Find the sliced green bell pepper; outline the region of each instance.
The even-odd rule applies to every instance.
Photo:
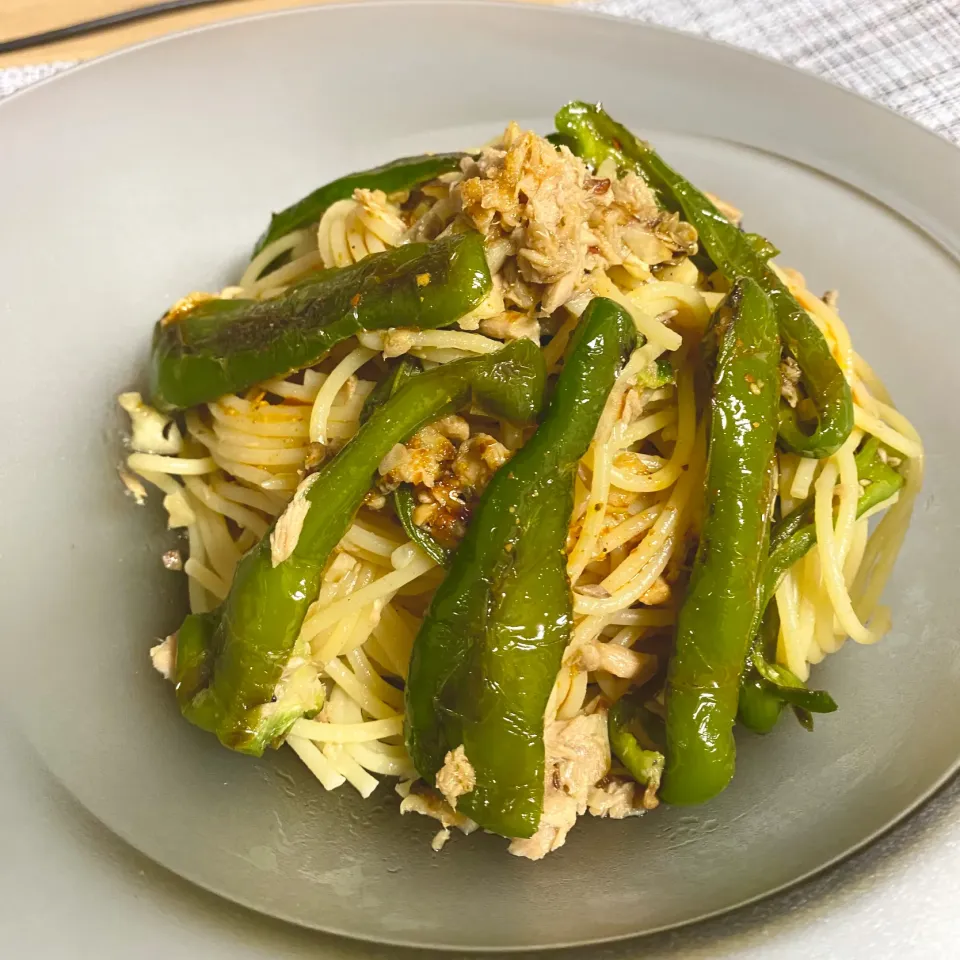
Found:
[[[387,377],[378,382],[376,386],[367,397],[361,410],[360,421],[365,422],[373,412],[395,393],[403,385],[410,379],[423,371],[418,360],[408,355],[400,357],[389,373]]]
[[[427,243],[415,243],[369,256],[351,266],[319,272],[273,300],[217,299],[202,301],[186,313],[168,315],[156,324],[151,355],[151,402],[161,410],[184,409],[316,363],[337,343],[361,331],[407,326],[429,329],[450,325],[482,302],[492,287],[481,235],[470,232]]]
[[[753,632],[769,526],[770,498],[769,473],[776,439],[780,349],[776,320],[770,301],[754,280],[740,278],[718,314],[719,345],[711,400],[705,508],[699,545],[687,593],[678,615],[675,653],[669,664],[666,695],[667,735],[666,766],[660,796],[667,803],[678,805],[705,802],[725,788],[734,774],[735,750],[733,735],[741,676]]]
[[[176,687],[181,710],[188,720],[215,734],[226,747],[259,756],[267,744],[277,745],[296,718],[316,706],[315,697],[303,696],[310,683],[298,683],[297,660],[307,654],[297,648],[298,636],[308,608],[318,593],[325,565],[372,485],[379,463],[396,443],[403,442],[423,426],[472,402],[492,415],[519,422],[533,420],[542,404],[546,375],[540,350],[529,341],[519,340],[490,355],[453,362],[415,377],[379,406],[337,456],[300,487],[294,499],[307,509],[292,550],[278,561],[272,549],[273,536],[285,517],[240,562],[226,600],[214,613],[188,616],[178,636]]]
[[[447,153],[401,158],[380,166],[354,173],[326,184],[280,212],[273,214],[269,226],[257,241],[251,256],[255,256],[270,243],[295,230],[317,223],[328,208],[337,201],[350,198],[358,188],[382,191],[387,194],[412,190],[444,173],[458,170],[465,153]]]
[[[590,442],[609,393],[638,336],[631,318],[615,303],[599,297],[591,301],[583,315],[543,419],[534,436],[494,476],[481,499],[448,574],[435,595],[414,644],[406,688],[406,743],[418,772],[431,784],[449,752],[462,745],[476,776],[476,787],[459,797],[457,808],[487,829],[507,837],[530,837],[538,828],[544,800],[544,714],[570,634],[572,606],[565,547],[573,504],[575,470]]]

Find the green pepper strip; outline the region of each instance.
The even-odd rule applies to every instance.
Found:
[[[789,670],[767,659],[758,651],[754,653],[752,662],[755,668],[763,679],[776,688],[779,697],[785,703],[802,708],[810,712],[823,713],[835,712],[837,704],[827,692],[822,690],[809,690],[804,683]]]
[[[706,507],[698,550],[687,594],[678,616],[676,650],[667,671],[667,758],[661,798],[672,805],[705,802],[726,787],[734,773],[735,745],[732,732],[744,662],[752,635],[769,515],[770,492],[768,475],[776,438],[780,346],[772,305],[760,287],[748,278],[741,278],[734,286],[718,322],[719,346],[713,384],[706,484]]]
[[[412,486],[408,484],[401,484],[393,494],[394,509],[407,536],[440,566],[449,567],[453,555],[453,551],[442,545],[428,532],[414,522],[413,513],[416,505]]]
[[[776,632],[774,632],[772,650],[769,644],[755,644],[749,656],[740,695],[739,720],[756,733],[766,733],[773,728],[785,703],[813,712],[833,712],[837,704],[823,691],[809,691],[803,682],[786,668],[776,664]],[[765,564],[760,603],[760,611],[776,609],[770,603],[785,573],[815,545],[817,537],[813,517],[814,505],[811,497],[777,523],[772,533],[770,554]],[[858,498],[857,517],[893,496],[903,486],[904,478],[879,458],[879,440],[871,437],[856,455],[858,478],[869,481]]]
[[[590,442],[609,393],[625,359],[638,340],[633,321],[616,303],[599,297],[591,301],[580,322],[545,415],[534,436],[494,476],[481,499],[448,574],[435,595],[414,644],[406,687],[406,743],[418,772],[432,783],[448,752],[462,745],[476,776],[476,787],[458,798],[457,808],[491,831],[509,837],[531,837],[539,825],[544,797],[544,714],[570,634],[572,606],[565,547],[573,504],[575,471]]]
[[[301,282],[279,298],[265,301],[216,299],[204,301],[184,315],[164,317],[155,327],[151,358],[151,393],[154,405],[163,410],[187,408],[316,363],[337,343],[358,332],[407,325],[428,329],[449,325],[481,303],[492,287],[481,235],[471,232],[424,244],[412,244],[369,256],[352,266],[321,272]]]
[[[644,706],[643,695],[637,690],[626,694],[613,704],[608,713],[608,734],[612,752],[638,783],[648,786],[654,794],[659,787],[664,768],[665,730],[663,721]]]
[[[812,690],[789,669],[776,663],[777,636],[779,629],[779,615],[775,604],[769,604],[764,614],[760,630],[747,659],[747,669],[742,679],[738,709],[738,719],[746,727],[754,732],[763,734],[769,732],[777,722],[784,706],[791,705],[795,711],[809,718],[803,725],[812,730],[812,713],[829,713],[837,710],[837,704],[826,690]]]
[[[770,683],[760,674],[755,665],[754,658],[758,653],[765,663],[771,664],[776,662],[776,652],[780,620],[776,604],[769,604],[764,612],[760,627],[747,658],[746,667],[741,683],[738,706],[738,720],[749,729],[758,733],[765,733],[774,728],[786,703],[770,689]]]
[[[284,210],[272,215],[270,223],[255,245],[251,258],[256,256],[267,245],[293,231],[317,223],[328,208],[337,201],[350,198],[357,188],[380,190],[387,194],[412,190],[444,173],[458,170],[464,153],[448,153],[401,158],[381,166],[349,175],[322,186]]]
[[[813,732],[814,728],[814,721],[812,713],[806,709],[792,704],[792,710],[798,721],[803,728],[809,732]]]
[[[401,484],[393,494],[392,499],[395,512],[407,536],[440,566],[448,567],[452,556],[452,551],[442,545],[428,532],[414,522],[413,515],[416,506],[412,484]],[[421,367],[415,359],[404,356],[393,369],[388,377],[380,382],[368,396],[361,411],[361,423],[365,421],[375,409],[391,396],[408,380],[421,372]]]
[[[813,520],[813,503],[811,498],[778,523],[772,531],[770,556],[765,567],[763,593],[760,600],[764,608],[775,593],[784,574],[816,544],[816,532]],[[883,462],[878,455],[879,442],[872,438],[856,456],[858,478],[869,482],[858,497],[857,510],[858,518],[869,510],[893,496],[903,485],[904,479],[897,471]]]
[[[373,412],[395,393],[402,386],[410,379],[423,371],[417,359],[407,356],[402,356],[386,377],[377,384],[367,397],[361,409],[360,422],[365,422]]]
[[[452,556],[452,551],[442,545],[428,532],[414,522],[413,515],[416,506],[412,484],[401,484],[393,494],[392,499],[395,512],[407,536],[440,566],[448,567]],[[365,421],[375,409],[391,396],[408,380],[421,372],[421,367],[415,359],[404,356],[393,369],[388,377],[380,382],[368,396],[361,411],[361,423]]]
[[[802,431],[794,411],[784,402],[780,408],[780,440],[783,447],[808,457],[824,458],[837,451],[853,428],[853,407],[851,391],[822,333],[766,262],[765,251],[757,252],[758,243],[729,222],[706,196],[667,165],[652,148],[606,114],[601,107],[573,101],[560,110],[555,121],[560,132],[576,140],[578,155],[595,167],[606,158],[613,158],[620,169],[634,170],[647,181],[662,207],[680,213],[697,229],[701,243],[717,267],[731,283],[743,275],[753,278],[771,299],[784,346],[797,361],[818,415],[818,424],[812,435]]]
[[[744,238],[758,257],[765,262],[777,256],[781,252],[768,239],[761,235],[756,233],[744,232]]]
[[[214,614],[188,616],[177,638],[188,653],[177,661],[177,695],[185,718],[216,734],[225,746],[259,756],[267,743],[278,743],[294,720],[304,712],[304,704],[277,702],[278,686],[293,655],[306,611],[317,594],[328,557],[347,529],[373,481],[379,463],[396,443],[404,441],[427,423],[473,402],[493,415],[514,421],[527,421],[536,416],[542,402],[546,376],[539,347],[523,339],[485,357],[460,360],[432,370],[409,381],[375,411],[350,442],[296,494],[309,505],[292,554],[273,565],[270,533],[240,561],[227,599]]]

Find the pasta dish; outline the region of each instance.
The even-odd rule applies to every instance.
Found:
[[[546,138],[511,123],[498,139],[474,151],[405,158],[331,182],[274,216],[237,283],[218,292],[192,292],[169,308],[153,329],[149,395],[121,394],[132,428],[121,478],[138,502],[154,487],[184,544],[162,556],[165,567],[185,573],[191,613],[150,652],[185,718],[236,751],[254,755],[286,744],[327,790],[352,789],[367,798],[387,778],[400,796],[400,809],[439,820],[434,846],[479,827],[507,839],[511,854],[537,860],[561,846],[580,815],[625,819],[658,806],[707,803],[735,774],[735,727],[763,735],[789,715],[812,731],[815,717],[838,709],[829,692],[811,687],[811,668],[850,640],[872,645],[891,625],[880,599],[908,525],[924,468],[921,440],[852,343],[833,292],[815,296],[768,239],[743,229],[740,210],[694,186],[598,105],[566,104]]]

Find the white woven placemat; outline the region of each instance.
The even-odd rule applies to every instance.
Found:
[[[73,65],[77,61],[59,61],[51,63],[32,66],[25,66],[0,69],[0,98],[7,96],[24,87],[53,75]]]
[[[695,33],[761,53],[812,72],[890,107],[956,143],[960,143],[960,0],[598,0],[585,7]]]
[[[768,55],[812,72],[887,105],[949,139],[960,144],[960,0],[599,0],[584,4],[590,8],[700,34]],[[0,98],[71,65],[66,62],[45,65],[0,69]]]

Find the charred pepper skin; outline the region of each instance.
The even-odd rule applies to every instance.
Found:
[[[575,470],[590,442],[612,386],[638,339],[633,322],[616,303],[599,297],[591,301],[582,318],[546,412],[534,436],[494,476],[483,495],[444,582],[438,588],[414,644],[406,688],[406,740],[414,765],[431,784],[449,752],[462,744],[476,775],[476,787],[458,798],[457,808],[487,829],[507,837],[532,837],[542,814],[544,787],[544,714],[570,634],[573,607],[564,551],[573,504]]]
[[[348,175],[324,185],[285,209],[272,215],[270,223],[255,245],[251,257],[255,257],[267,245],[293,231],[317,223],[328,208],[335,202],[350,198],[356,189],[380,190],[387,194],[410,191],[434,179],[442,174],[458,170],[465,153],[445,153],[401,158],[380,166]]]
[[[719,343],[711,401],[705,508],[700,542],[686,597],[678,615],[676,649],[668,668],[666,703],[666,764],[660,796],[666,803],[681,805],[705,802],[726,787],[733,775],[735,763],[733,729],[744,662],[752,638],[769,527],[770,493],[768,474],[776,439],[780,348],[776,320],[770,301],[755,282],[745,277],[735,284],[717,326]]]
[[[744,275],[757,282],[770,299],[776,314],[783,346],[798,362],[810,398],[816,407],[818,422],[812,434],[802,431],[795,412],[785,402],[780,405],[779,443],[790,451],[819,459],[832,455],[844,443],[853,428],[854,416],[851,390],[822,333],[766,262],[775,249],[732,225],[703,193],[678,174],[647,144],[611,118],[601,107],[574,101],[561,109],[556,118],[557,129],[574,143],[573,151],[593,167],[611,157],[621,170],[634,170],[649,184],[662,208],[678,212],[697,229],[700,242],[721,273],[732,283]]]
[[[188,616],[177,638],[185,653],[177,657],[176,688],[185,718],[216,734],[225,747],[259,756],[267,745],[277,745],[299,714],[295,704],[278,718],[277,689],[291,660],[307,609],[318,593],[327,559],[348,528],[373,482],[379,463],[396,443],[403,442],[427,424],[472,402],[492,415],[518,422],[534,420],[542,404],[546,375],[539,347],[524,339],[484,357],[456,361],[412,378],[372,413],[352,440],[297,493],[309,504],[293,548],[287,557],[275,563],[270,540],[276,526],[240,561],[227,599],[214,613]]]
[[[316,273],[273,300],[219,299],[204,300],[184,314],[169,314],[155,326],[151,355],[151,403],[161,410],[185,409],[316,363],[336,344],[359,332],[407,326],[429,329],[450,325],[480,304],[489,293],[492,283],[480,234],[473,231],[427,243],[416,243],[368,256],[355,265]]]

